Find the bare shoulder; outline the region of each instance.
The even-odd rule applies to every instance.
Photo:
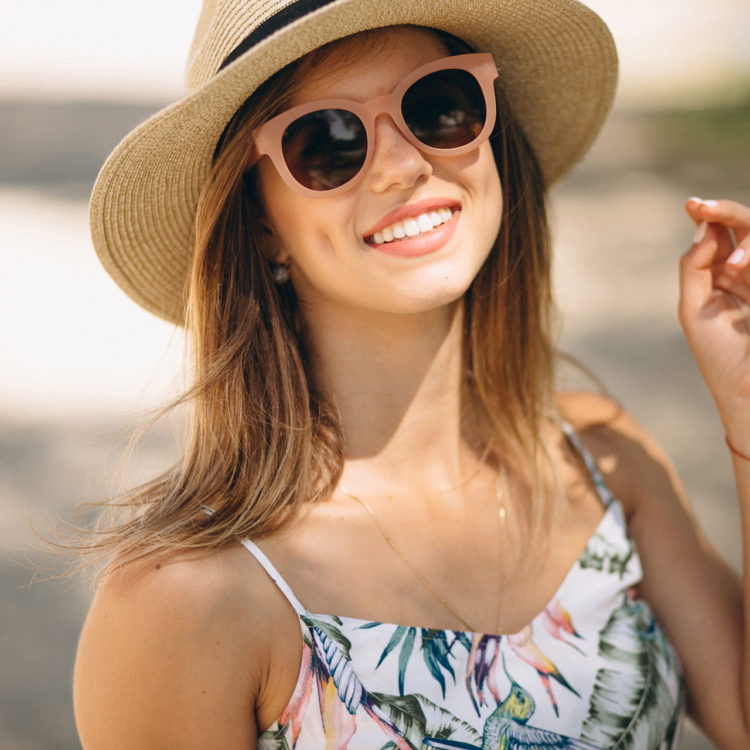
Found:
[[[84,748],[155,747],[253,747],[257,735],[253,709],[264,689],[264,679],[278,634],[290,618],[272,583],[257,565],[248,564],[247,552],[237,544],[217,550],[175,554],[145,559],[105,578],[95,596],[79,642],[74,685],[76,717]]]
[[[580,391],[565,391],[557,394],[557,404],[561,413],[579,433],[587,432],[601,440],[616,441],[619,436],[641,441],[648,440],[648,435],[630,414],[617,402],[608,396],[599,393]]]
[[[557,402],[560,413],[573,426],[596,461],[607,483],[624,506],[628,516],[634,516],[643,502],[665,500],[677,501],[684,505],[684,496],[677,476],[669,460],[656,440],[617,402],[602,394],[586,392],[567,392],[558,394]]]
[[[149,557],[114,573],[104,579],[96,594],[92,615],[99,605],[109,608],[132,610],[151,622],[163,622],[168,628],[179,616],[181,631],[199,633],[222,624],[232,623],[239,617],[246,621],[251,618],[254,610],[250,602],[264,594],[263,578],[253,567],[246,564],[247,554],[239,547],[234,545],[214,550],[181,552]],[[252,599],[245,594],[255,594]]]
[[[627,517],[628,529],[638,547],[644,570],[644,582],[640,589],[645,592],[654,592],[665,579],[662,572],[673,567],[677,561],[683,561],[683,569],[687,570],[696,565],[719,570],[718,576],[725,577],[726,567],[720,560],[697,523],[685,491],[673,466],[656,441],[619,405],[602,395],[574,393],[561,395],[558,408],[579,433],[596,460],[606,481],[623,505]]]

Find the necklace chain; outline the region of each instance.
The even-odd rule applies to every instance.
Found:
[[[369,515],[378,531],[386,543],[428,592],[452,615],[457,619],[468,632],[480,632],[473,627],[452,608],[444,598],[440,596],[429,582],[412,564],[404,553],[400,551],[392,541],[382,526],[375,512],[369,504],[346,489],[343,485],[339,484],[339,489],[362,506]],[[504,503],[503,505],[499,474],[496,485],[496,494],[498,505],[497,519],[501,529],[505,526],[506,510]]]

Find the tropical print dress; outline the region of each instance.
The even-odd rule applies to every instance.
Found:
[[[292,698],[276,723],[259,737],[259,750],[427,750],[488,750],[566,748],[580,749],[665,750],[676,748],[683,709],[683,685],[679,662],[647,605],[633,594],[642,572],[638,555],[628,535],[622,507],[606,487],[594,463],[573,432],[567,427],[568,436],[587,464],[605,507],[605,514],[586,547],[545,609],[517,634],[499,635],[422,628],[308,613],[262,551],[252,541],[243,542],[283,592],[299,615],[304,643],[299,677]]]

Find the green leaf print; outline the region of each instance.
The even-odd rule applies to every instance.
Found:
[[[303,621],[310,627],[316,627],[332,640],[338,645],[347,661],[351,660],[350,652],[351,648],[351,642],[335,625],[320,619],[315,619],[303,617]],[[330,618],[339,624],[341,624],[340,618]]]
[[[410,746],[417,749],[421,747],[422,739],[426,734],[426,718],[415,695],[397,696],[373,692],[370,697],[374,705],[398,728]]]
[[[258,750],[290,750],[286,737],[286,727],[281,727],[276,730],[270,730],[265,732],[258,739]]]
[[[445,697],[446,683],[443,671],[448,672],[455,682],[455,672],[448,658],[451,652],[451,648],[447,642],[446,632],[438,630],[422,630],[422,652],[424,661],[430,672],[440,685],[443,697]]]
[[[406,633],[408,628],[404,626],[397,626],[382,653],[375,668],[379,667],[387,657],[398,644]],[[374,623],[374,625],[381,625],[381,623]]]
[[[626,595],[621,606],[614,611],[600,635],[599,655],[611,665],[598,671],[594,688],[589,704],[589,716],[583,724],[581,738],[595,744],[620,750],[655,750],[661,747],[666,733],[677,731],[675,717],[681,710],[681,696],[679,686],[670,687],[664,676],[670,657],[663,636],[644,602],[629,599]]]
[[[449,663],[446,665],[438,661],[438,657],[429,649],[425,649],[423,652],[423,659],[432,676],[440,685],[443,698],[445,698],[446,686],[445,679],[442,672],[442,668],[446,667],[453,675],[454,673]]]
[[[446,631],[432,629],[401,626],[396,626],[377,663],[376,668],[380,667],[385,660],[397,647],[401,643],[398,659],[399,670],[398,675],[399,694],[404,696],[405,688],[405,673],[414,649],[418,629],[420,632],[420,650],[431,675],[438,682],[444,697],[446,689],[446,681],[444,673],[448,673],[455,683],[455,672],[449,660],[451,650],[457,643],[469,650],[471,645],[469,639],[454,638],[450,646],[447,641]],[[378,623],[369,623],[361,628],[371,628],[384,624]]]
[[[438,706],[421,695],[415,694],[396,696],[378,693],[370,693],[373,702],[401,731],[409,744],[417,749],[421,748],[425,737],[444,739],[455,738],[479,746],[482,740],[481,736],[474,727],[458,718],[449,711]]]
[[[404,695],[404,688],[405,672],[413,650],[416,633],[416,628],[410,627],[406,635],[399,656],[399,669],[398,680],[399,694]]]
[[[635,554],[634,546],[630,540],[626,550],[624,551],[612,543],[602,534],[598,532],[592,538],[579,558],[578,565],[584,569],[588,568],[599,571],[605,571],[610,574],[616,574],[622,579],[627,572],[629,565]]]
[[[454,738],[470,744],[481,744],[482,735],[470,724],[460,719],[449,711],[437,705],[421,695],[417,694],[416,697],[419,702],[425,718],[427,731],[425,735],[437,739],[445,739]]]

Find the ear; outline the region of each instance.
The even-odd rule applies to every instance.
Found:
[[[261,250],[265,258],[270,261],[277,264],[288,265],[290,260],[289,255],[284,246],[276,231],[268,219],[264,217],[259,222],[262,246]]]

